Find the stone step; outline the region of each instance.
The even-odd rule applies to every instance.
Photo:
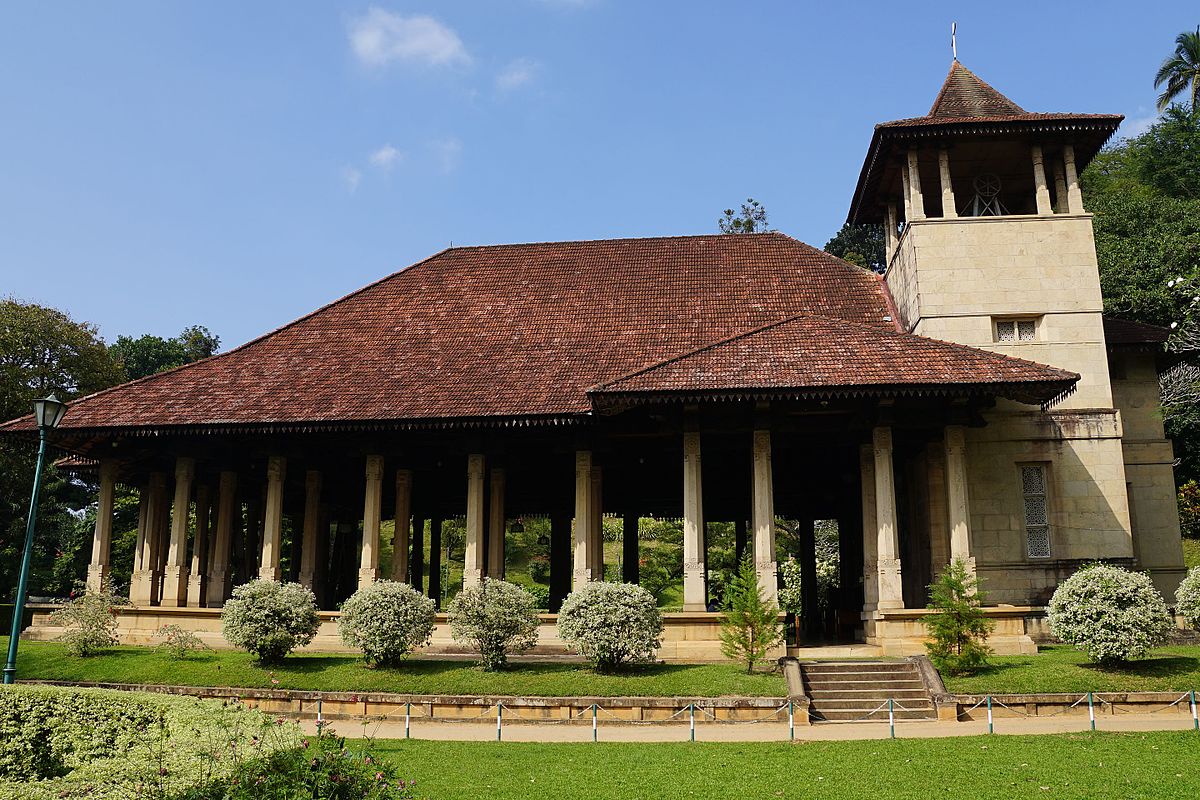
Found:
[[[927,698],[890,698],[882,697],[858,698],[843,698],[816,700],[812,701],[812,706],[817,708],[854,709],[862,709],[867,710],[886,704],[889,699],[893,700],[898,710],[902,706],[907,709],[933,709],[933,703]]]
[[[845,672],[849,670],[856,672],[895,672],[900,669],[906,672],[913,672],[917,669],[910,662],[904,661],[812,661],[799,663],[805,672],[814,674],[828,672]]]
[[[836,674],[829,673],[820,675],[813,675],[805,674],[806,680],[816,683],[823,683],[836,682],[840,683],[849,682],[872,683],[909,682],[920,682],[920,675],[911,673],[844,673]]]
[[[887,722],[889,718],[886,708],[864,719],[868,711],[858,710],[849,710],[827,709],[822,711],[810,708],[810,714],[812,719],[817,722],[868,722],[872,723]],[[906,711],[896,710],[893,717],[898,721],[915,721],[936,719],[936,712],[931,709],[927,711]]]
[[[916,699],[927,700],[928,696],[924,689],[892,689],[885,691],[881,691],[874,689],[850,690],[828,689],[809,689],[807,694],[814,702],[838,699],[879,698],[881,701],[890,698],[897,700],[906,699]]]

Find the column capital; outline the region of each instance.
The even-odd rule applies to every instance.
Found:
[[[485,455],[481,454],[469,454],[467,461],[467,470],[469,478],[481,478],[484,476],[486,460]]]
[[[946,450],[961,454],[965,449],[965,426],[957,425],[949,425],[944,428],[944,437]]]
[[[194,475],[195,459],[190,457],[180,456],[176,460],[175,476],[177,481],[191,481]]]
[[[396,487],[411,485],[413,473],[411,469],[396,469]]]
[[[321,470],[310,470],[306,470],[306,478],[305,483],[306,491],[310,492],[317,491],[321,488],[323,478]]]
[[[879,455],[883,449],[890,451],[893,447],[893,436],[891,427],[887,426],[879,426],[872,429],[872,444],[876,455]]]

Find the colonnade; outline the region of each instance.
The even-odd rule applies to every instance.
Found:
[[[231,592],[231,549],[241,516],[235,471],[221,471],[215,499],[206,485],[195,486],[195,461],[182,455],[176,459],[173,502],[168,502],[167,473],[154,471],[140,494],[138,530],[130,592],[134,605],[220,606]],[[880,426],[860,451],[863,527],[864,612],[904,608],[891,427]],[[504,577],[505,473],[502,467],[488,468],[487,455],[475,452],[466,458],[464,585],[474,585],[487,576]],[[575,452],[574,532],[571,538],[566,517],[552,517],[552,533],[569,541],[569,563],[552,550],[551,587],[563,593],[565,567],[574,586],[603,579],[603,472],[590,449]],[[706,610],[703,480],[700,431],[688,430],[682,436],[684,611]],[[774,495],[770,429],[760,428],[752,432],[752,494],[750,542],[760,586],[770,600],[777,598]],[[947,426],[944,433],[946,521],[950,534],[950,558],[964,558],[973,570],[963,427]],[[395,470],[391,579],[406,581],[423,571],[423,520],[413,518],[413,471],[403,465]],[[358,587],[380,580],[380,545],[385,469],[384,455],[366,456]],[[267,463],[257,577],[279,581],[286,458],[273,455]],[[329,535],[328,520],[321,515],[322,472],[309,469],[305,475],[305,496],[297,573],[300,584],[313,588],[321,576],[321,534]],[[93,590],[109,577],[115,466],[106,460],[100,464],[99,502],[88,583]],[[188,560],[189,513],[195,499],[194,544]],[[629,514],[624,531],[636,541],[637,517]],[[434,561],[439,555],[431,549],[430,590],[435,589]],[[437,536],[437,519],[430,534]]]

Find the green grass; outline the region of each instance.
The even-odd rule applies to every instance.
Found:
[[[170,685],[435,694],[543,696],[787,696],[782,674],[757,672],[750,675],[736,665],[716,664],[692,665],[681,664],[649,665],[615,675],[598,674],[580,664],[565,663],[519,663],[498,674],[483,672],[468,662],[412,660],[397,668],[368,669],[356,656],[341,654],[292,654],[281,664],[268,669],[257,665],[248,654],[232,651],[203,651],[183,661],[174,661],[153,647],[123,646],[86,659],[72,657],[58,643],[21,642],[17,675],[22,679]],[[0,637],[0,647],[6,646],[6,639]]]
[[[1111,733],[798,743],[641,743],[553,744],[479,742],[375,741],[374,750],[398,764],[405,779],[416,779],[418,796],[443,799],[474,798],[534,800],[676,798],[924,798],[1188,798],[1200,797],[1200,771],[1195,767],[1200,735],[1190,731],[1128,734]]]
[[[1057,645],[1042,648],[1037,656],[993,656],[989,667],[970,677],[945,677],[946,688],[952,693],[1002,694],[1017,693],[1153,691],[1175,691],[1200,690],[1200,646],[1175,646],[1156,649],[1148,657],[1118,668],[1106,668],[1089,662],[1083,653],[1069,646]]]
[[[1200,567],[1200,539],[1191,539],[1185,538],[1182,540],[1185,566],[1189,569],[1193,567]]]

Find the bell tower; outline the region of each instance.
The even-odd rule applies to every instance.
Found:
[[[848,215],[848,222],[884,225],[887,263],[884,279],[895,305],[898,325],[907,331],[1070,370],[1081,375],[1073,393],[1044,408],[999,399],[964,432],[971,560],[993,602],[1041,607],[1059,582],[1088,560],[1103,559],[1151,570],[1167,587],[1176,567],[1156,555],[1173,534],[1168,524],[1136,530],[1131,523],[1131,500],[1140,490],[1126,478],[1152,467],[1156,485],[1173,485],[1161,441],[1149,467],[1143,464],[1146,448],[1124,440],[1121,411],[1114,404],[1092,222],[1079,187],[1079,174],[1121,124],[1121,115],[1028,112],[955,60],[927,115],[876,125]]]

